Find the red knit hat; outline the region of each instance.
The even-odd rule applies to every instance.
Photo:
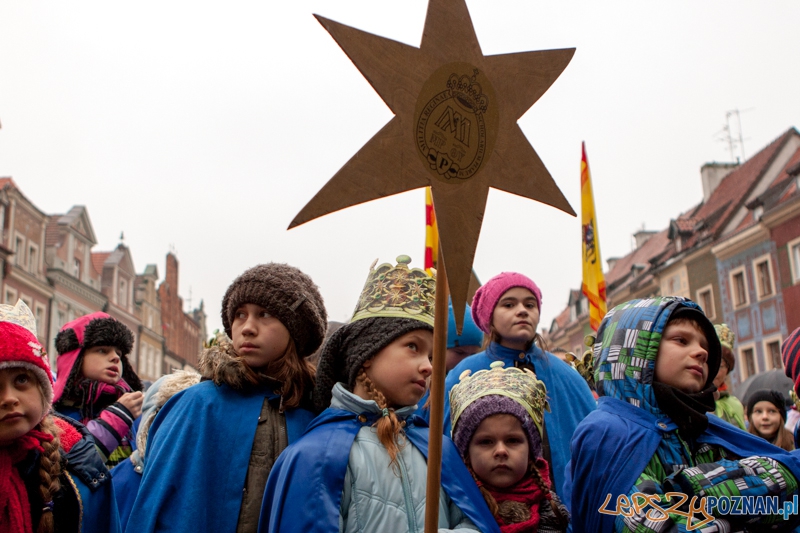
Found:
[[[513,288],[520,287],[530,290],[536,299],[538,308],[541,313],[542,305],[542,294],[537,285],[529,278],[522,274],[514,272],[503,272],[493,277],[478,289],[474,296],[472,304],[472,316],[477,326],[485,333],[490,333],[492,315],[495,307],[504,293]]]
[[[42,388],[46,405],[50,405],[53,398],[53,378],[46,352],[38,341],[35,332],[35,319],[32,312],[22,300],[18,300],[15,306],[0,304],[0,369],[23,367],[30,370],[37,378]]]
[[[794,388],[796,393],[800,394],[800,327],[793,331],[783,343],[782,348],[782,357],[786,374],[794,383]]]

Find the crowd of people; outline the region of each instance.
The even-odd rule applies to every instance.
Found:
[[[34,317],[24,303],[0,306],[0,533],[101,532],[422,532],[425,522],[430,408],[427,396],[432,368],[435,280],[401,255],[396,262],[372,266],[350,322],[330,329],[322,295],[312,280],[297,268],[276,262],[250,268],[232,282],[221,303],[224,332],[202,354],[198,371],[178,371],[160,378],[145,391],[128,359],[134,337],[127,327],[105,313],[92,313],[64,325],[56,338],[57,380],[38,341]],[[537,331],[543,302],[541,288],[523,273],[503,272],[486,281],[476,292],[459,334],[450,306],[438,531],[529,532],[791,531],[800,524],[797,502],[800,465],[795,436],[786,428],[788,391],[755,390],[743,404],[728,390],[728,375],[735,367],[733,331],[724,324],[713,325],[698,304],[681,297],[656,297],[624,302],[608,312],[596,333],[590,377],[550,351]],[[800,383],[800,328],[784,342],[783,352],[787,376]],[[739,514],[712,503],[741,496],[768,499],[775,504]]]

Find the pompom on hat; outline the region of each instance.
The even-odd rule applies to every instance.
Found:
[[[522,274],[514,272],[503,272],[490,279],[476,291],[472,304],[472,316],[478,328],[486,334],[490,334],[492,315],[495,307],[504,293],[513,288],[520,287],[530,290],[537,302],[537,306],[540,312],[542,308],[542,294],[538,286],[529,278]]]
[[[505,369],[503,361],[494,361],[488,370],[481,370],[473,374],[467,369],[460,375],[460,382],[451,389],[450,400],[453,428],[452,435],[454,443],[463,457],[467,456],[470,441],[484,419],[497,414],[508,414],[516,417],[520,422],[528,438],[531,458],[535,459],[542,456],[541,436],[545,410],[549,411],[545,384],[530,370],[511,367]]]
[[[0,305],[0,369],[15,368],[21,367],[30,370],[40,383],[44,396],[45,405],[49,406],[53,399],[53,378],[46,352],[38,341],[35,333],[36,327],[34,315],[22,300],[18,300],[14,306],[4,304]]]
[[[800,327],[792,332],[784,341],[781,348],[782,357],[786,374],[794,383],[794,389],[796,393],[800,393]]]
[[[225,333],[232,339],[232,324],[234,320],[234,314],[239,307],[248,303],[261,306],[280,321],[288,330],[300,357],[307,357],[314,353],[321,344],[325,336],[327,328],[327,315],[323,299],[317,286],[310,277],[295,267],[286,264],[268,263],[250,268],[234,280],[223,297],[221,313]]]

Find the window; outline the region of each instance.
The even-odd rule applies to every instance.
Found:
[[[24,254],[25,250],[24,245],[24,239],[18,235],[15,240],[15,246],[14,250],[15,256],[15,264],[22,266],[24,263]]]
[[[791,270],[792,278],[792,283],[800,283],[800,237],[787,244],[787,248]]]
[[[15,305],[17,300],[17,291],[14,289],[10,288],[6,288],[5,294],[4,299],[5,297],[5,302],[6,304]]]
[[[121,279],[119,283],[119,305],[122,307],[127,307],[128,296],[127,293],[127,284],[125,280]]]
[[[750,346],[740,348],[741,359],[742,363],[741,375],[741,381],[743,381],[749,377],[757,373],[757,369],[755,359],[755,351],[754,346],[750,345]]]
[[[746,271],[743,266],[732,272],[730,274],[731,298],[735,309],[749,304],[749,299],[747,289]]]
[[[764,345],[765,359],[768,369],[782,369],[783,366],[780,348],[780,338],[773,338],[764,340]]]
[[[73,268],[73,275],[78,278],[80,279],[81,277],[81,261],[78,259],[74,259]]]
[[[753,269],[755,276],[757,297],[760,300],[774,295],[774,284],[771,265],[771,259],[769,255],[765,255],[753,261]]]
[[[64,312],[62,311],[58,311],[58,327],[59,331],[60,329],[66,322],[66,317]]]
[[[37,302],[35,313],[37,325],[37,333],[39,337],[46,337],[46,330],[45,317],[46,311],[45,307],[38,303]]]
[[[28,269],[30,273],[37,274],[38,272],[38,247],[34,244],[30,244],[28,254]]]
[[[696,299],[702,308],[707,317],[711,320],[716,319],[713,298],[713,289],[712,285],[708,285],[697,291]]]

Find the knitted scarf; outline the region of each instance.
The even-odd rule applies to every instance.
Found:
[[[37,430],[32,430],[15,440],[7,446],[0,448],[0,533],[32,533],[33,529],[31,518],[30,505],[25,483],[15,465],[27,457],[28,453],[34,450],[43,452],[42,442],[49,442],[53,440],[53,436]]]
[[[98,381],[86,379],[83,379],[79,385],[82,395],[80,402],[76,406],[80,409],[82,418],[81,422],[85,424],[99,416],[100,412],[115,402],[124,394],[132,391],[131,387],[121,378],[117,384],[113,385]]]
[[[495,517],[502,533],[535,533],[538,529],[540,518],[539,508],[541,501],[549,497],[549,491],[543,491],[532,475],[527,475],[515,485],[504,489],[491,488],[478,481],[479,486],[483,486],[494,498],[499,507],[498,513]],[[546,485],[550,484],[548,463],[542,458],[536,460],[536,467],[539,471]]]

